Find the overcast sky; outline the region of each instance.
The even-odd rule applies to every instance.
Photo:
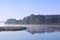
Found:
[[[21,19],[26,16],[28,16],[32,14],[38,15],[36,14],[47,15],[60,15],[60,0],[0,0],[0,21],[5,21],[5,20],[10,18]]]

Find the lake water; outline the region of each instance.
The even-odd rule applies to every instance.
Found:
[[[26,25],[28,28],[26,30],[18,31],[4,31],[0,32],[0,40],[60,40],[60,31],[59,33],[60,29],[60,25]]]

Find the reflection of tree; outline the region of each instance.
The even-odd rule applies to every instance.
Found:
[[[42,26],[38,26],[28,27],[26,31],[27,31],[33,34],[35,33],[39,33],[50,32],[60,31],[60,26],[56,25],[40,25]],[[57,28],[57,26],[58,26],[58,27]]]

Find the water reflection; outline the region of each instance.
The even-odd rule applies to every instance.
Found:
[[[51,32],[60,31],[60,25],[37,25],[39,26],[36,25],[34,26],[28,26],[26,30],[27,31],[33,34],[36,33],[40,33]]]
[[[60,31],[60,25],[24,25],[24,26],[26,26],[27,28],[26,30],[20,31],[20,30],[19,31],[2,31],[0,32],[0,40],[60,40],[60,32],[55,32],[55,31]],[[47,32],[51,32],[51,33],[47,33]],[[34,33],[36,33],[35,35]],[[40,32],[41,34],[39,34]],[[23,26],[23,25],[20,25]],[[32,34],[31,34],[32,33]],[[34,35],[33,34],[34,34]]]
[[[17,28],[18,26],[24,26],[28,28],[26,29],[27,32],[34,34],[35,33],[55,32],[55,31],[60,31],[60,25],[58,25],[56,24],[56,25],[54,25],[52,24],[52,25],[47,25],[47,24],[46,25],[21,25],[20,24],[18,25],[16,24],[16,25],[14,25],[12,24],[12,25],[6,25],[6,24],[1,23],[0,26],[11,26],[13,27],[16,26]],[[12,25],[13,25],[13,26]],[[20,30],[19,31],[20,31]]]

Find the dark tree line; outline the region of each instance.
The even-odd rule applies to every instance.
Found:
[[[10,19],[6,19],[8,20],[4,23],[7,24],[60,24],[60,15],[35,15],[33,14],[29,16],[23,18],[23,20]]]

